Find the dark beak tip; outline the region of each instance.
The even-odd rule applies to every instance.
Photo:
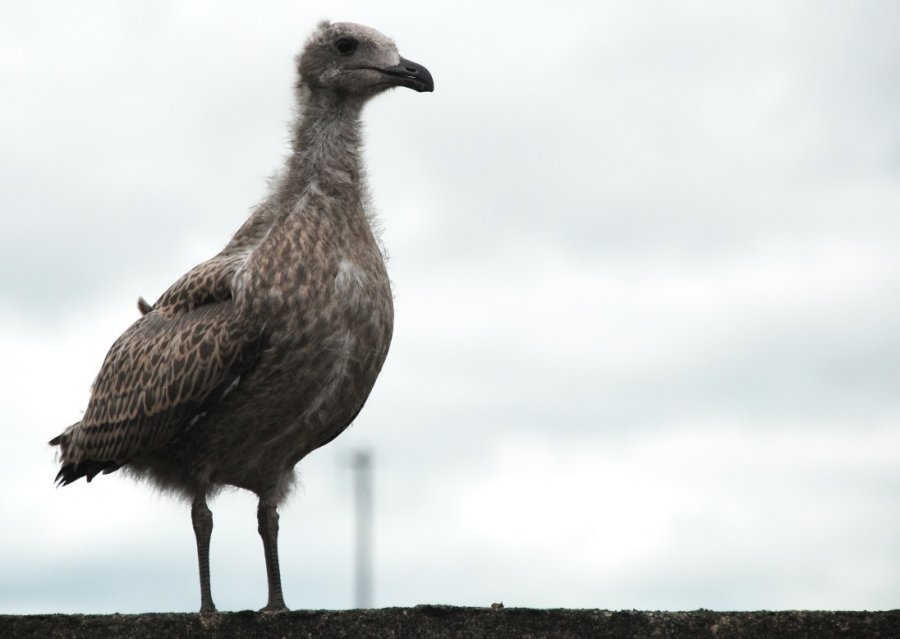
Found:
[[[419,79],[422,81],[421,88],[417,90],[420,92],[434,92],[434,83],[432,78],[429,73],[427,76]]]
[[[434,92],[434,83],[433,78],[429,70],[421,64],[412,61],[405,58],[401,57],[400,62],[395,68],[402,71],[398,74],[406,77],[408,84],[404,83],[407,87],[412,88],[418,92]]]

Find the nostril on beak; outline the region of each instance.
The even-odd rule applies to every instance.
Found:
[[[413,75],[417,75],[418,71],[416,68],[412,67],[404,67],[404,69],[408,72]]]

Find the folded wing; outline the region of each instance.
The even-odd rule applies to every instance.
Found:
[[[82,420],[50,443],[61,445],[63,466],[58,478],[64,484],[86,475],[89,481],[97,472],[114,470],[134,458],[157,450],[189,426],[192,420],[218,402],[252,367],[265,342],[262,327],[248,325],[241,320],[231,300],[204,304],[168,318],[153,311],[138,320],[113,344],[93,385],[91,398]]]

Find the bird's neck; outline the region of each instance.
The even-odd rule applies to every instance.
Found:
[[[362,104],[356,104],[328,96],[314,95],[300,87],[300,113],[293,130],[293,152],[271,198],[264,203],[245,226],[244,236],[259,238],[235,277],[238,300],[261,313],[268,313],[279,304],[287,304],[297,300],[297,288],[310,277],[335,277],[333,272],[344,255],[353,255],[358,267],[380,275],[384,267],[365,207],[366,191],[362,174],[360,117]]]
[[[299,105],[297,118],[292,127],[292,151],[283,170],[273,179],[270,193],[237,232],[223,253],[245,252],[259,245],[273,226],[290,225],[289,218],[303,216],[303,203],[309,203],[310,197],[324,194],[343,203],[338,210],[352,213],[358,219],[365,200],[365,186],[361,166],[361,105],[339,100],[334,96],[314,94],[302,84],[297,90]],[[337,220],[338,224],[347,220]]]
[[[324,191],[333,196],[359,199],[363,188],[363,178],[361,168],[361,117],[362,102],[327,92],[312,91],[303,85],[298,88],[299,114],[293,130],[292,152],[287,165],[287,178],[283,184],[287,197],[293,199],[301,197],[311,191]]]

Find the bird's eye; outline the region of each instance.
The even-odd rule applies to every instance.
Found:
[[[346,37],[338,39],[335,43],[335,47],[340,54],[346,56],[352,55],[356,50],[358,45],[358,41],[352,38]]]

